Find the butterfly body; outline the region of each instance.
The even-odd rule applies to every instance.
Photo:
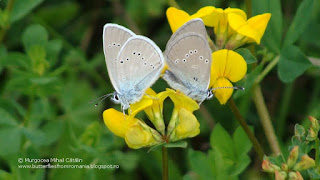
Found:
[[[157,45],[153,41],[146,37],[138,35],[123,27],[115,24],[106,24],[104,27],[103,39],[104,51],[109,77],[115,90],[114,97],[111,99],[116,103],[120,103],[123,109],[128,109],[130,105],[140,100],[144,94],[146,89],[150,87],[159,77],[164,64],[164,59],[161,51]]]

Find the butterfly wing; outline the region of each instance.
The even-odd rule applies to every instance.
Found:
[[[106,63],[109,76],[110,79],[112,84],[116,91],[119,91],[119,86],[117,83],[117,78],[116,59],[118,55],[120,50],[124,44],[130,37],[135,36],[135,34],[130,30],[122,26],[115,24],[114,24],[109,23],[104,26],[103,33],[103,46],[105,58]]]
[[[206,39],[201,35],[193,33],[186,33],[176,40],[174,42],[170,48],[166,50],[165,55],[166,60],[169,67],[169,72],[167,72],[164,78],[172,88],[182,91],[183,93],[187,95],[193,92],[196,96],[201,93],[205,93],[207,90],[209,85],[211,64],[212,60],[211,55],[211,50]]]
[[[167,44],[166,49],[170,49],[171,47],[178,38],[179,40],[179,36],[183,35],[183,34],[191,32],[196,33],[199,35],[200,35],[205,39],[207,39],[207,33],[203,22],[202,19],[198,18],[194,18],[196,19],[192,19],[187,22],[176,31],[170,38]]]
[[[123,95],[130,95],[136,94],[143,95],[144,91],[154,83],[159,77],[164,64],[164,59],[162,53],[160,49],[153,41],[146,37],[142,36],[133,36],[124,44],[119,53],[116,63],[116,67],[118,71],[117,78],[119,86],[119,93]],[[128,100],[130,104],[134,101],[140,100],[139,97],[132,97],[131,101],[128,96]]]

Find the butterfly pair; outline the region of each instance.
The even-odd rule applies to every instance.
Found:
[[[153,41],[146,37],[134,34],[132,31],[116,24],[105,24],[103,31],[103,46],[109,77],[115,90],[111,99],[116,103],[120,103],[124,110],[129,108],[131,104],[139,101],[145,93],[146,89],[150,87],[159,77],[164,65],[164,58],[161,50]],[[202,19],[194,19],[187,22],[174,33],[168,42],[164,54],[168,68],[164,73],[163,77],[172,88],[180,91],[196,101],[201,102],[213,96],[212,91],[208,89],[210,78],[210,72],[212,59],[211,56],[211,50],[208,44],[207,33]],[[102,97],[107,98],[107,95]]]

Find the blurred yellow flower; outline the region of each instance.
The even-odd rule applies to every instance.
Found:
[[[234,86],[230,83],[232,82],[236,82],[242,79],[246,73],[247,71],[247,65],[243,57],[239,54],[231,50],[223,49],[224,50],[219,50],[213,53],[212,54],[212,59],[211,72],[210,83],[209,87],[214,88],[213,92],[221,104],[225,104],[227,101],[231,96],[233,92],[233,88],[220,88],[223,87],[232,87]]]

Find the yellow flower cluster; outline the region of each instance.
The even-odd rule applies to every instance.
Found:
[[[112,108],[104,111],[103,116],[104,122],[111,132],[120,137],[124,138],[127,144],[131,148],[136,149],[144,147],[151,146],[165,142],[172,142],[187,138],[194,137],[200,133],[200,125],[193,113],[193,111],[199,109],[199,105],[195,101],[179,92],[169,89],[163,92],[157,94],[150,88],[145,92],[149,96],[144,96],[141,101],[131,105],[131,113],[128,115],[124,115],[123,113]],[[165,124],[163,118],[163,101],[168,97],[174,102],[174,108],[171,119],[167,128],[167,132],[165,134]],[[142,111],[144,111],[155,127],[155,130],[141,120],[135,118],[136,114]]]

